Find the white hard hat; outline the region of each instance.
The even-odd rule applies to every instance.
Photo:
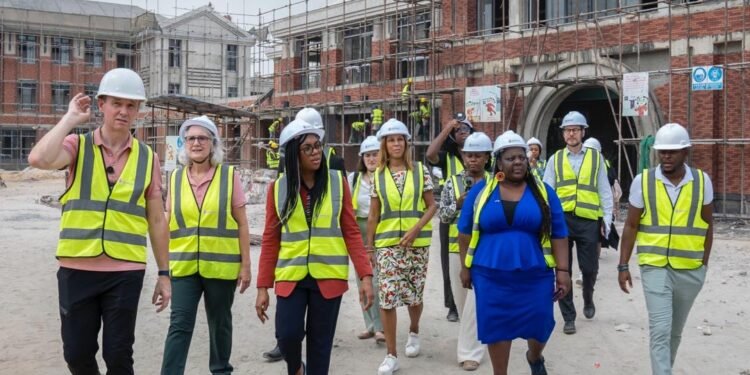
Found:
[[[385,122],[377,133],[377,137],[378,141],[379,141],[390,135],[404,135],[404,136],[408,142],[411,138],[408,129],[404,123],[396,119],[392,118]]]
[[[208,118],[208,117],[204,115],[202,116],[193,118],[185,121],[180,127],[179,131],[179,135],[184,141],[185,135],[189,127],[194,126],[199,126],[204,128],[210,132],[214,139],[214,143],[219,142],[219,135],[218,130],[216,126],[213,121]]]
[[[588,128],[589,126],[585,117],[579,112],[575,111],[571,111],[564,117],[560,128],[564,128],[570,126],[581,126],[584,128]]]
[[[361,143],[360,148],[359,155],[361,156],[366,153],[373,151],[378,151],[380,148],[380,143],[377,138],[376,136],[369,136]]]
[[[687,130],[679,124],[675,123],[668,123],[661,127],[656,134],[653,149],[658,150],[677,150],[691,147],[691,144]]]
[[[323,137],[325,132],[321,129],[317,128],[310,124],[302,120],[295,119],[286,126],[281,132],[279,140],[280,147],[284,147],[286,143],[298,136],[306,134],[312,134],[317,135],[321,140]]]
[[[508,130],[501,135],[497,137],[494,143],[493,152],[498,153],[507,148],[519,147],[524,149],[524,151],[528,151],[528,147],[526,143],[521,136],[517,134],[512,130]]]
[[[533,145],[537,145],[541,148],[539,149],[543,148],[543,146],[540,140],[534,137],[531,137],[528,141],[527,139],[527,144],[528,146]]]
[[[602,151],[602,148],[600,143],[596,138],[590,137],[592,138],[589,138],[583,142],[583,147],[586,148],[592,148],[600,152]]]
[[[493,148],[492,142],[490,138],[485,133],[481,132],[476,132],[471,134],[465,139],[462,151],[465,152],[492,152]]]
[[[302,120],[310,124],[319,129],[323,129],[324,127],[321,115],[318,111],[314,109],[309,107],[305,107],[296,114],[295,119],[298,120]]]
[[[109,71],[104,75],[99,85],[96,97],[105,96],[110,96],[119,98],[137,100],[142,101],[146,100],[145,88],[142,79],[135,71],[124,68],[117,68]]]

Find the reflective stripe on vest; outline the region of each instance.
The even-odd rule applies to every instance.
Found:
[[[459,232],[457,224],[458,220],[458,215],[457,214],[449,226],[449,252],[454,253],[459,253],[459,247],[458,240]],[[465,176],[462,172],[451,177],[453,187],[454,197],[457,202],[460,197],[466,190]],[[487,180],[490,176],[488,172],[484,172],[484,179]]]
[[[424,185],[424,170],[421,162],[416,162],[413,170],[407,170],[404,180],[403,192],[399,192],[391,173],[388,167],[377,169],[374,181],[381,204],[380,218],[376,229],[374,246],[378,248],[397,246],[407,231],[416,226],[423,215],[426,207],[423,199]],[[414,240],[412,247],[429,247],[431,243],[432,231],[432,224],[429,220]]]
[[[148,227],[145,192],[146,188],[151,182],[153,163],[153,153],[149,147],[133,138],[129,155],[118,181],[110,189],[101,148],[93,143],[93,131],[79,137],[79,141],[75,173],[72,184],[61,197],[62,211],[59,240],[56,257],[95,257],[105,253],[111,258],[130,262],[145,263],[147,259],[146,252]]]
[[[443,186],[446,180],[454,175],[464,172],[464,167],[463,163],[461,159],[455,156],[450,153],[446,153],[446,169],[443,173],[443,177],[439,181],[439,185]]]
[[[280,249],[275,271],[275,281],[296,281],[301,280],[309,273],[314,279],[333,279],[348,280],[349,256],[342,233],[340,224],[343,199],[343,176],[341,172],[336,170],[329,170],[329,176],[326,194],[319,203],[319,211],[313,209],[312,227],[308,226],[304,210],[304,203],[298,194],[295,207],[286,222],[281,227],[281,240]],[[276,205],[276,213],[280,219],[287,195],[287,181],[285,173],[274,182],[274,197]]]
[[[655,168],[642,172],[642,184],[644,204],[644,211],[641,218],[637,235],[639,264],[660,267],[670,266],[675,269],[697,269],[703,264],[705,238],[708,230],[708,223],[702,218],[701,214],[704,198],[704,176],[701,170],[690,168],[693,180],[681,187],[677,200],[673,206],[663,182],[655,177]]]
[[[471,267],[474,255],[478,246],[480,239],[480,235],[479,220],[481,211],[491,195],[495,190],[498,185],[494,176],[485,178],[486,184],[479,193],[474,203],[474,213],[471,239],[464,263],[467,268]],[[544,256],[545,262],[550,269],[556,267],[556,262],[551,249],[551,239],[548,237],[541,242],[542,251]],[[536,178],[537,187],[539,188],[546,204],[549,205],[549,202],[545,185],[540,179]]]
[[[334,148],[328,146],[324,146],[323,149],[323,153],[328,167],[330,170],[330,166],[332,155],[336,155],[335,149],[332,149]]]
[[[180,168],[172,173],[170,181],[171,212],[170,217],[170,270],[173,277],[189,276],[198,273],[204,278],[230,280],[238,279],[241,261],[238,225],[232,215],[231,201],[233,194],[234,168],[221,164],[215,167],[214,175],[209,185],[201,205],[198,204],[188,178],[188,168]]]
[[[593,220],[597,220],[599,216],[600,204],[600,199],[598,191],[598,176],[600,165],[600,153],[596,150],[587,148],[584,152],[584,157],[577,177],[570,163],[565,149],[557,151],[555,155],[555,189],[560,199],[562,206],[564,212],[573,212],[575,216]]]

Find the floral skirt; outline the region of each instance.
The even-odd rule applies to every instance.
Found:
[[[410,247],[406,248],[398,246],[378,248],[376,254],[379,277],[379,289],[378,294],[381,308],[390,309],[402,306],[418,305],[422,303],[429,256],[429,247]]]

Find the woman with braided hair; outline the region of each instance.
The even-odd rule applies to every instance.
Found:
[[[466,197],[458,224],[460,254],[464,261],[460,275],[464,288],[474,288],[476,296],[477,328],[479,341],[488,345],[494,375],[507,374],[507,370],[512,340],[520,337],[528,342],[526,357],[533,375],[547,374],[542,353],[554,327],[553,303],[567,293],[570,287],[570,275],[568,269],[556,268],[556,264],[567,265],[567,231],[560,202],[554,191],[531,172],[526,154],[527,146],[523,138],[509,130],[496,139],[492,154],[496,159],[494,175],[476,184]]]

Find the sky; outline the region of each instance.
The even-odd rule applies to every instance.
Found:
[[[246,26],[256,25],[260,22],[258,14],[263,13],[263,23],[270,22],[274,17],[274,12],[276,19],[283,18],[289,15],[289,0],[277,0],[273,1],[263,0],[98,0],[105,2],[115,3],[138,6],[145,9],[153,11],[170,18],[206,5],[210,2],[216,11],[223,14],[230,14],[234,22],[241,26]],[[345,0],[309,0],[307,6],[309,10],[315,9],[344,1]],[[292,15],[304,12],[305,8],[304,0],[292,0]]]

